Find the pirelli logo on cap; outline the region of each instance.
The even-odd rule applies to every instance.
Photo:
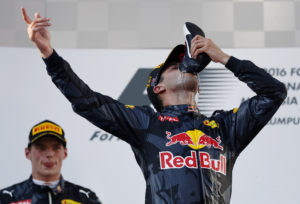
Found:
[[[56,133],[60,135],[64,134],[62,132],[62,128],[58,126],[48,122],[46,122],[41,124],[40,124],[32,128],[32,134],[33,136],[40,133],[48,131],[51,131]]]

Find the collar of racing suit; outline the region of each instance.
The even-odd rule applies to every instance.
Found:
[[[195,106],[190,105],[186,104],[181,104],[183,105],[173,105],[165,106],[163,110],[161,111],[162,113],[167,112],[193,112],[197,113],[201,114],[200,113],[199,109]]]
[[[51,188],[47,186],[43,186],[35,184],[33,181],[32,176],[30,176],[29,180],[29,184],[32,186],[33,190],[40,191],[51,191],[54,196],[58,195],[59,194],[64,191],[65,183],[65,182],[62,176],[60,178],[59,182],[56,186],[55,188]]]

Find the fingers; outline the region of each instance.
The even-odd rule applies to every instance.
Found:
[[[205,51],[208,45],[208,39],[205,38],[201,36],[198,35],[196,36],[192,39],[191,48],[191,50],[190,50],[192,58],[196,59],[199,54]]]
[[[199,35],[197,35],[192,39],[191,48],[191,55],[195,60],[199,54],[204,52],[205,53],[210,54],[208,53],[215,49],[215,45],[212,40]]]
[[[31,25],[29,26],[32,30],[33,29],[40,27],[47,27],[51,25],[49,21],[51,20],[48,18],[41,18],[40,14],[38,13],[36,13],[34,14],[35,18],[31,23]]]
[[[39,23],[36,23],[30,28],[35,31],[40,30],[40,28],[43,28],[51,26],[52,25],[48,22],[43,22]]]
[[[206,50],[206,48],[204,47],[200,48],[199,48],[195,50],[192,54],[192,58],[197,59],[197,56],[200,54],[205,52]]]
[[[40,19],[36,19],[29,25],[28,29],[29,28],[33,30],[36,30],[36,28],[44,27],[48,27],[51,26],[50,19],[46,18],[38,18]]]
[[[24,7],[22,7],[21,10],[22,10],[22,14],[24,21],[28,24],[30,24],[32,21],[29,16],[28,16],[26,11]]]
[[[36,19],[38,18],[42,18],[41,17],[39,13],[36,13],[34,14]]]
[[[193,43],[194,42],[200,40],[204,40],[205,38],[205,37],[198,35],[196,35],[192,40],[191,42]]]

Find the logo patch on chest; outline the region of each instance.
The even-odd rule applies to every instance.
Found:
[[[201,149],[205,147],[218,149],[223,150],[223,146],[220,145],[221,141],[220,136],[219,136],[215,139],[207,135],[201,131],[196,129],[192,130],[190,130],[186,132],[183,132],[178,134],[172,135],[170,131],[166,131],[166,136],[169,141],[165,146],[169,146],[174,145],[178,143],[183,146],[187,145],[191,148],[196,150]]]
[[[158,119],[162,122],[166,121],[171,122],[179,122],[179,121],[178,117],[167,116],[159,115]]]
[[[226,157],[223,155],[221,153],[219,159],[212,159],[208,153],[206,152],[198,152],[197,156],[197,152],[192,150],[193,151],[190,151],[191,155],[184,157],[183,157],[179,155],[178,156],[174,156],[171,152],[167,151],[161,152],[159,154],[160,162],[160,166],[162,170],[173,169],[177,169],[187,167],[185,168],[200,168],[207,169],[226,175]],[[199,160],[199,167],[198,166],[197,160],[198,162]]]

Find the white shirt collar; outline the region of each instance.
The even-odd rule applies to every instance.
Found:
[[[59,180],[55,181],[47,182],[35,179],[32,179],[34,184],[42,186],[47,186],[53,189],[54,188],[56,187],[59,182]]]

